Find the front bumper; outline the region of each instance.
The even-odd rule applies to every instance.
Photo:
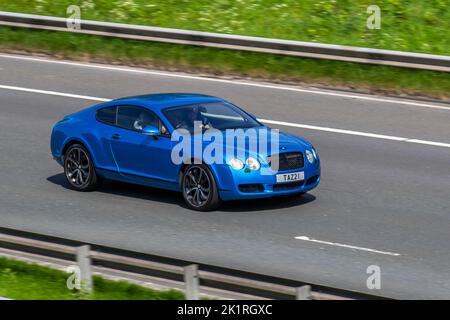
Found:
[[[306,163],[304,168],[279,172],[277,174],[304,171],[304,180],[295,182],[276,183],[276,174],[270,175],[263,175],[258,171],[254,171],[247,173],[242,170],[237,171],[227,167],[231,179],[224,179],[225,183],[219,184],[219,194],[221,199],[225,201],[230,200],[248,199],[267,198],[271,197],[298,193],[307,192],[317,187],[321,179],[321,173],[320,162],[318,159],[314,164]]]

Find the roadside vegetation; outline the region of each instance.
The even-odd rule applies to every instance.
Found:
[[[438,54],[450,54],[450,37],[446,36],[450,27],[450,11],[447,0],[384,0],[377,3],[381,10],[381,29],[370,30],[366,28],[368,1],[299,0],[220,0],[211,2],[204,0],[129,0],[125,1],[95,0],[23,0],[0,2],[0,10],[67,17],[66,7],[73,4],[81,6],[81,19],[109,21],[197,30],[349,45]],[[216,76],[231,76],[305,85],[331,87],[384,94],[421,96],[445,99],[450,98],[450,73],[445,73],[383,66],[379,66],[247,52],[129,40],[69,33],[0,27],[0,50],[8,52],[17,51],[46,54],[60,58],[101,62],[210,74]]]
[[[86,19],[205,31],[307,41],[312,41],[397,50],[443,54],[450,54],[450,38],[447,33],[450,28],[450,10],[448,0],[379,0],[375,2],[364,0],[220,0],[213,1],[203,0],[38,0],[18,0],[14,1],[1,1],[0,10],[67,17],[66,9],[70,5],[78,5],[81,9],[81,18]],[[370,4],[377,4],[381,11],[381,29],[370,30],[365,26],[368,17],[367,8]]]
[[[450,98],[450,75],[446,73],[381,66],[366,65],[323,60],[305,59],[267,54],[225,50],[120,39],[60,32],[30,30],[6,28],[0,28],[0,51],[22,51],[52,55],[58,58],[102,62],[170,70],[175,70],[209,74],[215,76],[232,76],[306,85],[333,87],[386,94],[401,95],[405,94],[435,98]]]
[[[0,296],[17,300],[68,300],[81,299],[104,300],[177,300],[184,299],[184,294],[175,290],[162,291],[154,290],[123,281],[116,281],[108,280],[98,276],[94,276],[94,290],[92,294],[88,294],[82,291],[76,290],[69,290],[66,284],[69,274],[61,271],[37,265],[0,257]]]

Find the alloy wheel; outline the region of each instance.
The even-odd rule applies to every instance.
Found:
[[[206,171],[202,168],[198,166],[193,167],[189,168],[184,177],[184,190],[186,199],[192,206],[197,207],[201,207],[207,202],[210,197],[211,189],[211,182],[209,177]]]
[[[88,183],[90,175],[90,161],[88,156],[82,148],[78,147],[73,147],[68,154],[65,162],[66,170],[66,177],[73,185],[77,187],[81,187],[87,183]]]

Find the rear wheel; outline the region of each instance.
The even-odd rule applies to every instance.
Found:
[[[221,202],[218,193],[217,187],[213,176],[209,168],[202,164],[188,166],[184,172],[182,179],[182,191],[184,199],[189,208],[200,211],[209,211],[218,207]]]
[[[64,171],[66,179],[72,188],[79,191],[89,191],[98,187],[101,183],[101,179],[97,175],[95,171],[90,153],[82,144],[72,144],[67,150],[64,156]]]

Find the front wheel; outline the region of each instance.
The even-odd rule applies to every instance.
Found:
[[[101,181],[100,177],[97,176],[89,151],[81,144],[74,144],[69,147],[66,152],[64,158],[64,171],[66,179],[72,188],[79,191],[89,191],[95,189],[100,185]]]
[[[209,168],[202,164],[197,165],[191,165],[187,167],[182,176],[182,191],[184,199],[189,208],[200,211],[209,211],[218,207],[221,202],[218,193],[217,187],[213,176]]]

